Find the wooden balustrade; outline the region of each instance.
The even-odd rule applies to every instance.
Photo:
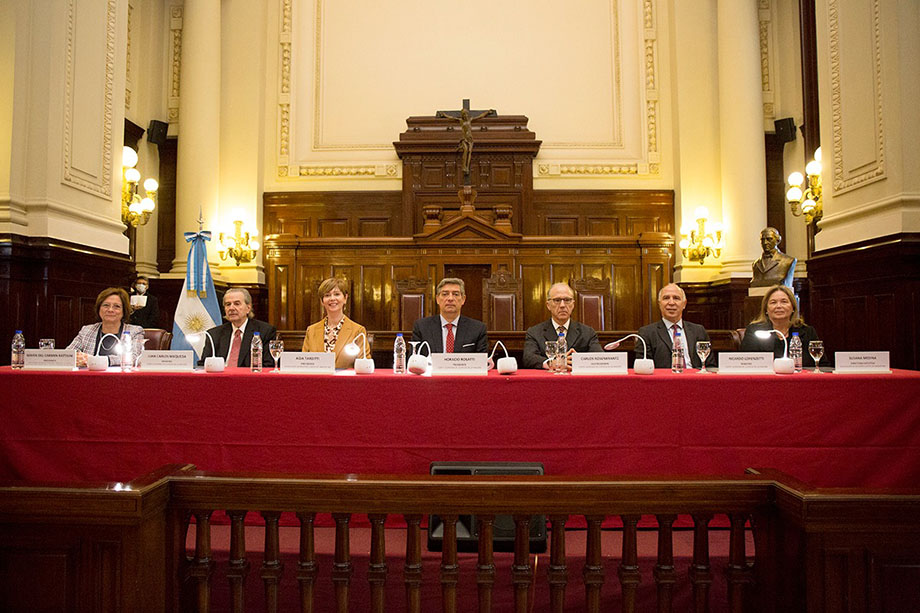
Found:
[[[80,585],[79,603],[102,610],[147,611],[211,610],[211,591],[217,580],[230,586],[230,610],[242,611],[249,568],[246,547],[247,517],[265,520],[260,572],[266,612],[279,611],[279,587],[285,576],[299,584],[301,611],[327,608],[330,603],[317,603],[315,596],[320,567],[315,549],[316,513],[332,514],[336,547],[330,569],[335,610],[347,612],[356,571],[349,540],[353,522],[368,517],[371,536],[365,572],[372,611],[422,610],[422,517],[436,513],[445,524],[439,576],[442,611],[455,611],[464,598],[476,598],[479,611],[490,611],[499,583],[491,537],[495,515],[512,515],[515,525],[515,544],[510,581],[515,611],[531,611],[535,584],[548,585],[551,611],[563,611],[569,590],[582,590],[586,611],[600,611],[604,582],[619,582],[622,611],[635,611],[642,578],[637,543],[638,526],[655,521],[658,546],[652,577],[660,611],[671,611],[676,585],[689,581],[694,611],[707,611],[711,599],[720,599],[732,611],[845,610],[836,606],[855,593],[869,608],[900,612],[916,600],[918,583],[909,581],[920,563],[920,491],[817,490],[773,471],[757,471],[735,478],[664,478],[524,476],[310,476],[219,474],[171,466],[125,487],[0,487],[0,568],[25,570],[0,575],[0,609],[27,610],[37,602],[48,602],[61,569],[53,555],[78,542],[77,550],[68,554],[87,563],[68,567],[61,603],[73,602],[69,591]],[[481,531],[475,569],[475,593],[460,589],[456,526],[458,515],[475,514]],[[714,572],[709,550],[709,528],[714,519],[729,525],[729,557],[725,575],[726,592],[711,593]],[[546,515],[552,528],[548,569],[535,572],[529,558],[530,524],[534,515]],[[574,518],[587,523],[582,577],[574,579],[565,546],[566,526]],[[294,511],[299,524],[299,551],[293,568],[285,568],[280,550],[279,523],[284,511]],[[672,534],[677,518],[692,518],[693,552],[687,573],[676,571]],[[601,547],[602,525],[612,519],[622,524],[622,548],[615,577],[610,577]],[[212,517],[222,509],[230,520],[229,560],[216,566],[211,541]],[[402,569],[386,562],[386,539],[403,533],[407,548]],[[402,582],[405,602],[386,601],[386,586]],[[30,583],[49,591],[40,595],[12,584],[28,571]],[[746,525],[753,528],[755,551],[751,560],[745,548]],[[194,551],[190,556],[185,545],[192,517],[195,523]],[[387,521],[405,519],[406,530],[385,530]],[[113,557],[99,556],[106,546],[119,552]],[[35,561],[50,556],[48,569]]]

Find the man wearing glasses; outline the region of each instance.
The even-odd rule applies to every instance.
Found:
[[[436,299],[440,314],[415,320],[411,341],[427,341],[432,353],[488,353],[487,329],[483,322],[460,315],[460,311],[466,299],[464,281],[458,278],[444,278],[438,284],[436,290]]]
[[[565,334],[567,349],[567,365],[571,370],[571,354],[577,352],[603,352],[594,329],[571,318],[574,308],[575,296],[574,291],[567,283],[554,283],[547,293],[546,307],[551,312],[551,318],[528,329],[526,333],[523,356],[523,368],[548,368],[544,342],[557,340],[560,332]]]

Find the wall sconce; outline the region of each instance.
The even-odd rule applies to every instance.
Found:
[[[233,258],[238,266],[242,263],[247,263],[253,260],[260,246],[258,241],[253,238],[256,234],[255,232],[251,233],[243,230],[243,221],[237,220],[233,222],[235,227],[234,236],[229,236],[222,232],[219,235],[220,248],[218,252],[221,259]]]
[[[141,178],[140,173],[135,167],[138,161],[138,155],[136,151],[127,145],[123,149],[123,159],[122,166],[123,174],[121,215],[123,223],[135,227],[146,224],[155,208],[155,200],[158,184],[155,179],[149,178],[144,181],[143,186],[147,197],[141,198],[137,191],[137,186]]]
[[[698,207],[695,212],[697,227],[684,226],[681,230],[681,237],[679,244],[683,257],[702,265],[707,257],[719,258],[723,247],[722,225],[718,222],[711,223],[707,233],[706,223],[708,219],[708,210],[704,207]]]
[[[821,220],[823,215],[822,182],[821,178],[822,166],[821,162],[822,156],[820,147],[814,152],[814,159],[806,165],[807,185],[805,176],[799,172],[794,172],[789,175],[788,180],[789,187],[786,193],[786,197],[794,216],[804,215],[807,224]]]

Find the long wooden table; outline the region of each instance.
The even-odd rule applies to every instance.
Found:
[[[557,376],[537,370],[483,377],[421,377],[380,372],[370,375],[307,376],[230,370],[221,374],[42,372],[0,370],[0,481],[125,481],[168,463],[192,463],[205,470],[335,473],[427,473],[431,461],[543,461],[547,474],[733,474],[752,466],[774,467],[817,486],[916,486],[920,481],[920,373],[900,370],[888,375],[801,374],[780,376],[739,376],[658,371],[652,376]]]

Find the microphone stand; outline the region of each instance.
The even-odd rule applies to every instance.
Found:
[[[636,358],[634,362],[634,373],[642,375],[650,375],[654,373],[655,368],[653,360],[647,358],[647,345],[645,339],[634,332],[623,337],[604,346],[605,351],[613,351],[624,341],[632,337],[641,340],[643,347],[643,359]]]

